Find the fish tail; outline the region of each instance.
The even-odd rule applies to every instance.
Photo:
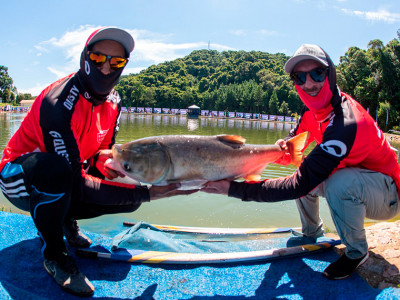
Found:
[[[299,167],[302,162],[304,158],[303,152],[302,151],[307,144],[308,139],[310,134],[309,132],[304,132],[300,134],[299,134],[287,141],[287,145],[291,156],[291,164],[296,165],[294,166]]]

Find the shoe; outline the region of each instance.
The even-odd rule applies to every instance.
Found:
[[[57,283],[61,288],[70,293],[79,296],[89,296],[93,295],[94,291],[94,287],[84,274],[79,271],[72,257],[68,253],[64,252],[54,260],[46,259],[44,261],[44,267],[49,275],[53,277]]]
[[[331,263],[324,271],[323,273],[328,279],[337,280],[344,279],[352,275],[355,270],[368,259],[369,256],[368,251],[365,255],[357,259],[352,259],[348,258],[344,253],[336,262]]]
[[[63,229],[64,234],[69,244],[70,245],[74,247],[85,248],[89,247],[92,243],[92,240],[80,231],[79,227],[76,220],[72,219],[68,219],[70,220],[66,220]]]

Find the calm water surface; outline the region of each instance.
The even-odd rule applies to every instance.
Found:
[[[217,227],[296,227],[301,226],[295,202],[287,201],[276,203],[269,203],[243,202],[238,199],[219,195],[212,195],[199,192],[188,196],[178,196],[157,200],[142,204],[136,212],[123,214],[103,216],[93,219],[79,221],[80,226],[89,231],[113,234],[121,230],[123,221],[135,222],[142,220],[149,223],[194,226]],[[290,124],[244,120],[211,119],[207,118],[195,119],[190,119],[180,116],[145,115],[123,114],[120,121],[120,128],[116,143],[123,143],[146,136],[177,134],[213,135],[220,134],[237,134],[246,138],[246,143],[253,144],[273,144],[277,140],[286,136],[289,131],[294,125]],[[0,115],[0,149],[3,150],[7,142],[18,128],[25,115],[24,113],[9,113]],[[274,178],[291,174],[296,168],[272,164],[267,167],[262,176],[263,178]],[[320,204],[321,217],[328,228],[334,228],[325,199],[321,199]],[[7,211],[22,212],[10,204],[0,192],[0,206],[5,206]]]

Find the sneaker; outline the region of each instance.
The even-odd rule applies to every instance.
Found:
[[[348,258],[344,253],[336,262],[331,263],[324,271],[323,274],[329,279],[335,280],[344,279],[348,277],[362,264],[367,260],[369,256],[368,251],[365,255],[357,259],[352,259]]]
[[[70,220],[66,220],[63,229],[64,234],[69,244],[70,245],[74,247],[86,248],[90,246],[92,244],[92,240],[80,231],[79,227],[76,220],[72,219],[68,219]]]
[[[84,274],[79,271],[72,257],[68,253],[64,252],[55,260],[44,259],[44,267],[49,275],[53,277],[57,283],[61,288],[70,293],[79,296],[89,296],[93,295],[94,291],[94,287]]]

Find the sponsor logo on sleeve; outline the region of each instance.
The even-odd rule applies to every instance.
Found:
[[[69,162],[69,156],[67,152],[66,146],[61,134],[56,131],[50,131],[49,133],[53,139],[53,142],[54,150],[57,154],[62,156],[66,158]]]
[[[74,104],[79,94],[79,90],[74,84],[71,89],[69,94],[63,104],[68,110],[72,110]]]
[[[331,140],[320,144],[321,149],[330,154],[337,157],[341,157],[345,155],[347,151],[347,147],[346,146],[343,142],[336,140]]]

